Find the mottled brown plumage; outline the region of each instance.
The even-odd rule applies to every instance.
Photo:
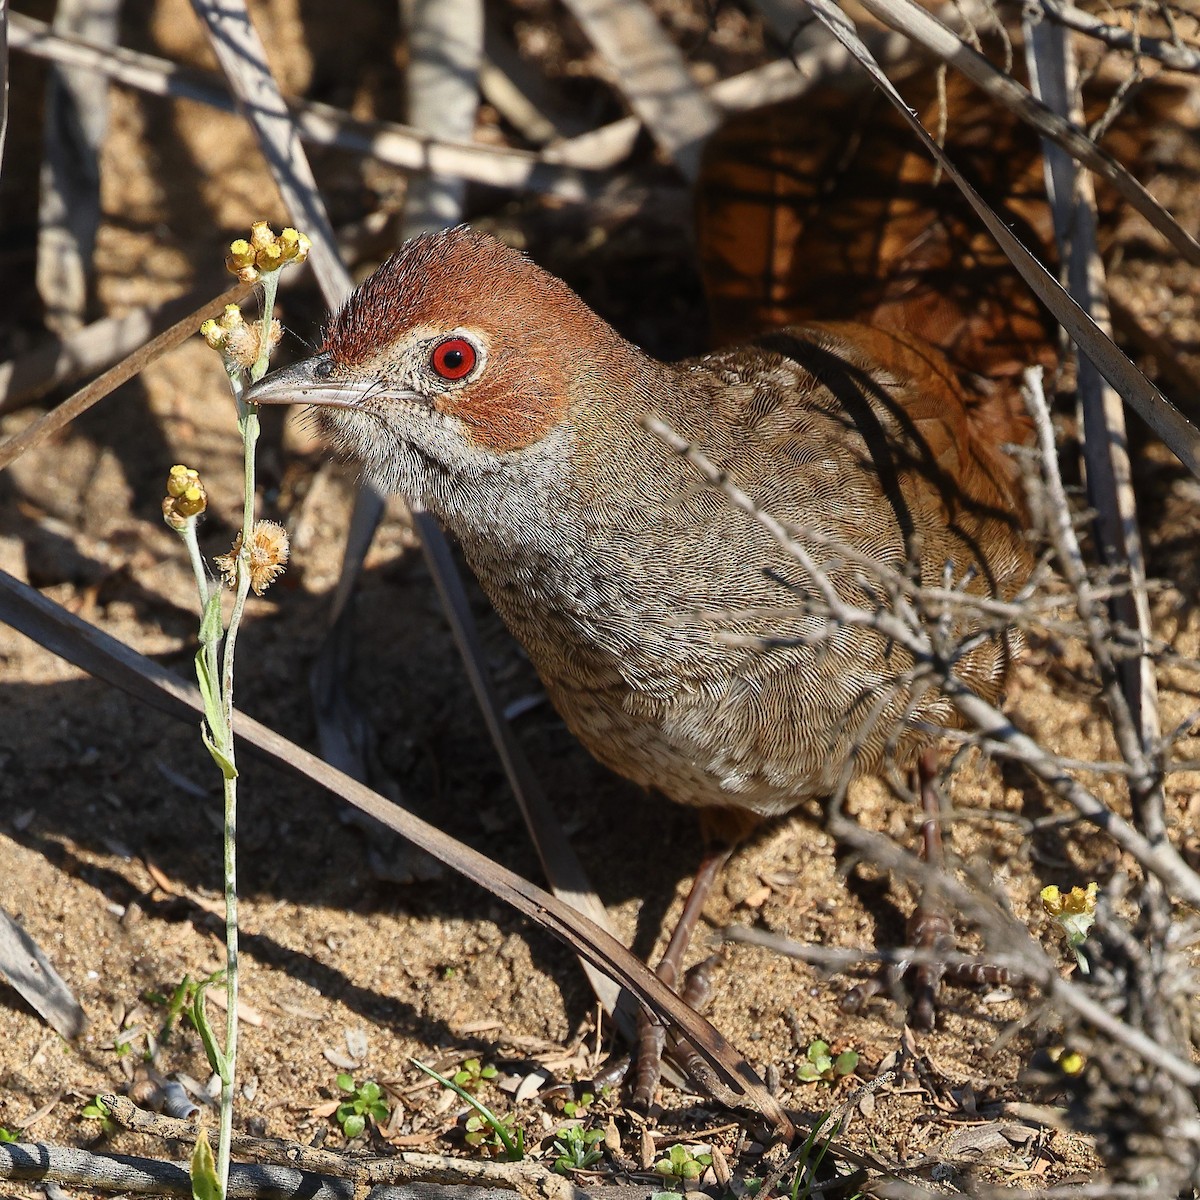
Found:
[[[602,763],[682,804],[771,815],[832,791],[845,776],[878,770],[891,737],[900,761],[910,761],[920,737],[899,728],[905,715],[933,725],[953,720],[949,704],[934,691],[913,699],[907,656],[870,629],[844,627],[817,644],[806,644],[821,618],[797,612],[813,584],[762,525],[698,482],[694,469],[642,429],[641,418],[652,411],[701,449],[764,509],[785,522],[816,529],[899,571],[913,567],[924,581],[964,580],[971,591],[1010,596],[1029,569],[1012,466],[990,434],[997,417],[986,400],[969,401],[941,353],[910,336],[849,324],[809,324],[769,334],[734,349],[676,364],[661,364],[623,340],[562,282],[488,236],[460,229],[416,239],[386,262],[332,321],[322,353],[257,385],[253,398],[315,403],[328,437],[391,488],[424,503],[455,533],[487,594],[531,658],[567,725]],[[999,697],[1012,646],[1003,637],[982,644],[959,667],[964,677],[989,698]],[[461,379],[439,376],[437,351],[445,345],[476,360]],[[845,598],[867,602],[853,570],[831,560],[828,574]]]

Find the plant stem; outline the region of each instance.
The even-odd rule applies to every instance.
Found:
[[[209,598],[209,579],[199,547],[196,529],[197,524],[196,517],[188,518],[181,535],[187,549],[197,588],[202,612],[207,606]]]
[[[217,1164],[217,1173],[222,1195],[226,1194],[230,1159],[238,1030],[239,952],[236,859],[237,775],[224,779],[224,876],[226,923],[226,1038],[218,1069],[222,1084]],[[241,379],[231,376],[243,442],[244,487],[241,543],[237,565],[235,598],[224,640],[221,691],[224,729],[213,732],[230,762],[236,765],[233,729],[234,666],[237,638],[250,586],[250,556],[255,520],[255,449],[259,434],[258,410],[243,401]],[[249,374],[254,383],[266,372],[270,351],[269,334],[279,273],[274,271],[264,277],[264,296],[259,357]]]

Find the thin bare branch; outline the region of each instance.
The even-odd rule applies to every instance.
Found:
[[[1105,21],[1062,0],[1036,0],[1048,18],[1068,28],[1100,41],[1111,48],[1129,52],[1159,61],[1172,70],[1191,73],[1200,73],[1200,51],[1184,45],[1180,42],[1138,34]]]
[[[45,312],[45,324],[60,334],[80,328],[85,318],[89,295],[94,245],[100,222],[100,155],[108,124],[108,80],[102,73],[85,68],[54,64],[47,79],[38,219],[37,287]],[[119,4],[112,0],[61,0],[54,13],[56,31],[78,34],[108,48],[117,40]]]
[[[1095,511],[1100,562],[1128,577],[1132,588],[1108,601],[1110,620],[1136,635],[1141,653],[1115,662],[1108,657],[1109,638],[1091,639],[1093,656],[1101,670],[1123,756],[1136,770],[1130,781],[1134,813],[1151,842],[1166,841],[1162,777],[1151,757],[1161,738],[1157,684],[1149,646],[1150,618],[1144,554],[1141,540],[1124,412],[1120,397],[1105,382],[1087,357],[1078,356],[1077,387],[1084,434],[1083,445],[1089,503]],[[1096,242],[1097,218],[1092,176],[1077,171],[1074,162],[1059,146],[1046,143],[1047,183],[1054,191],[1060,176],[1065,195],[1055,195],[1053,207],[1060,256],[1066,261],[1069,291],[1106,334],[1112,336],[1104,269]],[[1081,100],[1069,33],[1053,25],[1027,26],[1026,47],[1034,89],[1048,88],[1040,98],[1066,118],[1082,119]],[[1043,457],[1057,453],[1046,437],[1049,422],[1047,414],[1038,418]],[[1080,611],[1091,629],[1085,610],[1092,602],[1084,593]]]
[[[195,334],[200,324],[207,318],[219,315],[226,304],[237,303],[246,298],[252,290],[248,285],[238,284],[176,322],[166,330],[130,354],[126,358],[0,445],[0,469],[6,467],[27,451],[40,444],[124,383],[139,373],[159,356]]]
[[[935,17],[910,0],[863,0],[864,7],[879,20],[910,38],[956,68],[973,83],[1043,135],[1052,139],[1091,171],[1102,177],[1172,245],[1191,263],[1200,263],[1200,243],[1179,225],[1128,170],[1097,146],[1083,130],[1039,103],[1023,86],[993,65]]]
[[[531,152],[455,140],[431,134],[421,134],[410,127],[392,122],[358,120],[338,108],[312,101],[291,99],[285,102],[301,138],[309,144],[334,147],[373,158],[406,171],[439,173],[493,186],[551,194],[570,200],[581,200],[598,193],[602,182],[590,168],[606,163],[555,163]],[[13,48],[45,59],[101,71],[115,81],[153,95],[189,99],[221,111],[236,112],[236,103],[220,75],[182,67],[161,58],[121,47],[105,48],[83,40],[55,35],[48,25],[24,14],[13,13],[11,34]]]
[[[689,181],[698,176],[703,142],[721,124],[722,112],[699,85],[693,81],[681,52],[665,33],[650,9],[640,0],[564,0],[568,8],[611,69],[612,80],[654,138]]]

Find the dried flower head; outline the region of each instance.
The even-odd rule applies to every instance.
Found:
[[[257,282],[263,274],[276,270],[291,262],[301,263],[306,259],[312,245],[307,236],[288,226],[277,236],[266,221],[253,222],[249,239],[237,239],[231,243],[226,259],[226,268],[243,282],[250,283]]]
[[[260,520],[253,527],[248,551],[250,586],[257,595],[262,595],[285,568],[289,557],[289,538],[286,530],[275,522]],[[218,556],[213,560],[220,571],[227,586],[234,587],[237,579],[238,561],[242,551],[242,536],[240,531],[229,554]]]
[[[252,324],[247,324],[229,334],[224,349],[227,358],[248,371],[258,359],[262,340],[262,326],[256,322]],[[268,340],[271,351],[277,346],[282,337],[282,327],[278,319],[273,319],[269,328]]]
[[[162,502],[163,516],[168,525],[178,531],[185,529],[188,520],[204,512],[207,506],[206,491],[197,471],[178,463],[172,467],[169,473],[166,488],[167,493]]]
[[[210,347],[219,351],[226,360],[245,370],[249,370],[257,361],[261,350],[262,328],[260,322],[246,323],[238,306],[232,304],[226,306],[221,318],[207,320],[200,328],[200,332]],[[273,350],[282,339],[282,326],[278,319],[273,319],[269,327],[269,350]]]

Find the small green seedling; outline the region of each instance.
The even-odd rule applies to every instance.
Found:
[[[366,1081],[357,1085],[351,1075],[343,1072],[337,1076],[338,1087],[350,1097],[335,1110],[335,1117],[347,1139],[354,1139],[364,1132],[368,1117],[379,1125],[385,1124],[389,1117],[389,1109],[383,1098],[382,1088],[375,1081]]]
[[[515,1115],[504,1117],[489,1112],[487,1117],[476,1113],[466,1120],[465,1143],[490,1157],[514,1161],[510,1147],[518,1147],[523,1155],[523,1131],[514,1125]]]
[[[712,1162],[712,1155],[707,1153],[695,1154],[690,1148],[681,1144],[676,1144],[670,1148],[668,1155],[654,1164],[654,1171],[661,1176],[684,1183],[698,1179]]]
[[[833,1057],[827,1042],[817,1039],[810,1043],[805,1056],[796,1069],[796,1078],[801,1082],[834,1082],[840,1078],[851,1074],[856,1070],[859,1060],[858,1052],[847,1050]]]
[[[174,1028],[182,1017],[196,1028],[195,1003],[197,996],[203,989],[223,981],[225,974],[224,970],[217,970],[202,980],[194,980],[186,973],[182,981],[175,987],[169,997],[160,992],[149,990],[142,993],[142,999],[149,1004],[165,1008],[166,1013],[157,1038],[159,1044],[165,1044]],[[118,1055],[124,1051],[118,1046]]]
[[[573,1099],[562,1102],[561,1111],[568,1117],[575,1118],[585,1116],[596,1098],[592,1092],[583,1092],[577,1100]]]
[[[22,1136],[22,1130],[11,1130],[4,1126],[0,1126],[0,1144],[21,1142]]]
[[[498,1073],[496,1068],[492,1064],[482,1065],[479,1058],[473,1057],[465,1061],[457,1072],[451,1077],[453,1082],[468,1092],[475,1093],[478,1089],[482,1082],[494,1079]]]
[[[118,1128],[117,1124],[113,1119],[110,1112],[99,1096],[96,1096],[80,1110],[80,1116],[84,1119],[101,1121],[103,1134],[110,1135],[116,1132]]]
[[[601,1160],[604,1153],[595,1145],[604,1138],[604,1131],[599,1129],[585,1131],[579,1123],[562,1126],[558,1131],[551,1149],[556,1156],[553,1167],[554,1171],[564,1175],[573,1170],[585,1170]]]
[[[799,1152],[796,1172],[790,1191],[790,1200],[809,1200],[816,1186],[819,1168],[834,1139],[842,1130],[842,1121],[838,1121],[826,1136],[821,1136],[830,1117],[829,1111],[819,1115]]]
[[[145,1002],[166,1009],[166,1013],[158,1035],[159,1043],[165,1044],[181,1016],[190,1013],[197,985],[190,976],[185,974],[182,981],[172,992],[170,996],[154,990],[143,991],[142,998]]]
[[[514,1115],[504,1118],[496,1115],[461,1086],[418,1060],[410,1058],[413,1065],[455,1093],[477,1111],[476,1115],[469,1118],[466,1124],[466,1140],[468,1144],[488,1151],[495,1150],[509,1161],[521,1161],[524,1157],[524,1131],[514,1125]]]

